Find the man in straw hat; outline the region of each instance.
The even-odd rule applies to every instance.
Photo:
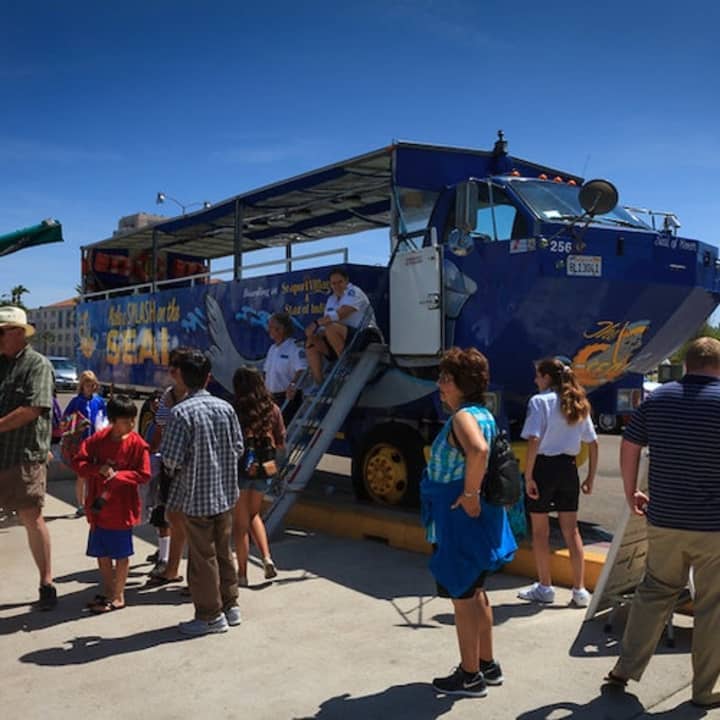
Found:
[[[51,363],[27,343],[36,330],[28,323],[25,311],[17,306],[0,306],[0,507],[16,511],[27,532],[30,549],[40,574],[40,597],[35,607],[44,610],[52,609],[57,603],[57,593],[52,581],[50,540],[47,526],[42,515],[47,479],[47,460],[50,447],[52,396],[54,378]]]

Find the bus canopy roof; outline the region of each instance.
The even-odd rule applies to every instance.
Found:
[[[207,259],[233,256],[236,227],[240,233],[240,251],[244,252],[346,235],[389,226],[394,188],[400,187],[437,191],[470,177],[484,177],[514,169],[531,178],[542,173],[562,174],[567,179],[583,180],[557,170],[493,152],[404,142],[397,142],[387,147],[238,195],[204,209],[145,226],[84,247],[84,250],[114,249],[147,250],[152,248],[155,234],[158,249],[168,249]]]

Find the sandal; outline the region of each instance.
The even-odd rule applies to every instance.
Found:
[[[91,607],[90,610],[92,614],[104,614],[109,612],[121,610],[127,606],[125,604],[121,605],[115,605],[112,601],[108,601],[104,603],[99,603]]]
[[[627,686],[628,682],[628,678],[624,678],[618,675],[614,674],[612,670],[608,672],[603,681],[607,684],[623,688]]]
[[[104,604],[108,602],[108,598],[104,595],[100,594],[96,594],[92,600],[87,603],[85,607],[89,609],[97,605]]]
[[[184,579],[183,576],[178,576],[173,578],[169,578],[162,576],[154,576],[149,578],[145,584],[145,587],[158,587],[163,586],[168,584],[177,583],[183,582]]]

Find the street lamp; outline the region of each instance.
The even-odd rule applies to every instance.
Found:
[[[201,205],[203,209],[207,209],[211,207],[211,203],[209,201],[195,202],[184,204],[172,197],[162,192],[158,192],[156,196],[156,204],[162,204],[168,200],[173,202],[180,207],[183,215],[185,215],[188,208]]]

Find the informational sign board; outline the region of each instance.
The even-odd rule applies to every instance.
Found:
[[[625,502],[620,520],[614,534],[612,543],[586,613],[584,620],[589,621],[597,614],[615,606],[633,592],[642,579],[645,570],[647,549],[646,517],[633,515]],[[640,490],[646,491],[648,469],[649,465],[647,451],[643,449],[638,473]]]

